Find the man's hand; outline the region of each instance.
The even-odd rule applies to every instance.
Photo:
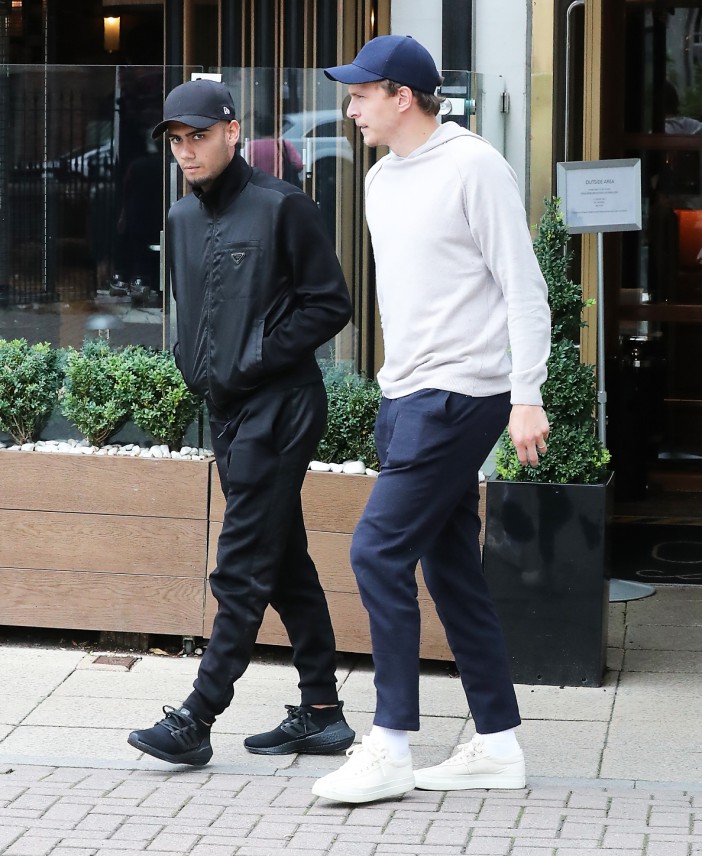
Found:
[[[547,450],[546,440],[549,434],[549,424],[545,412],[541,406],[531,405],[513,405],[508,426],[509,434],[518,456],[519,461],[522,466],[538,466],[539,456],[545,454]]]

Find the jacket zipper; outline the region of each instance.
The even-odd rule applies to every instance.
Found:
[[[212,304],[211,295],[211,282],[214,270],[213,257],[214,252],[215,236],[216,215],[212,215],[209,231],[209,248],[207,260],[206,295],[206,328],[205,332],[207,345],[206,352],[206,360],[207,386],[210,393],[210,398],[214,400],[211,382],[210,366],[211,338],[211,308]]]

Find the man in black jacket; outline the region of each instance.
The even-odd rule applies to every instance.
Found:
[[[288,716],[276,729],[246,738],[245,748],[257,754],[328,753],[346,749],[354,740],[336,693],[334,637],[326,600],[308,551],[300,495],[303,478],[326,424],[327,400],[314,351],[345,327],[352,312],[344,277],[313,200],[297,188],[248,165],[235,151],[240,132],[230,93],[224,84],[199,79],[176,87],[165,100],[163,121],[153,130],[154,139],[164,132],[192,191],[172,206],[168,216],[169,269],[177,308],[176,361],[190,389],[206,398],[217,466],[227,505],[210,584],[218,605],[212,635],[201,662],[193,691],[178,709],[164,706],[165,718],[151,728],[132,732],[127,741],[136,748],[170,763],[204,765],[211,759],[210,727],[233,699],[234,684],[247,668],[266,606],[274,606],[289,635],[301,693],[300,706],[288,706]]]

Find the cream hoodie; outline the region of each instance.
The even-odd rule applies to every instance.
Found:
[[[540,386],[545,381],[550,344],[550,319],[546,286],[534,254],[525,214],[513,171],[505,160],[487,141],[450,121],[437,127],[430,139],[404,159],[391,152],[372,167],[366,178],[366,212],[375,255],[378,297],[385,345],[385,362],[377,377],[384,395],[394,399],[429,387],[480,397],[511,391],[512,404],[542,404]]]

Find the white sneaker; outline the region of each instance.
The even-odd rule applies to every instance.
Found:
[[[361,743],[354,746],[347,750],[348,761],[339,769],[317,780],[312,788],[312,793],[318,796],[341,802],[354,803],[363,803],[404,794],[415,787],[415,783],[410,752],[400,761],[392,760],[387,749],[372,742],[368,736],[364,736]]]
[[[437,766],[416,770],[415,775],[416,788],[430,790],[499,789],[523,789],[526,784],[524,756],[521,749],[509,756],[499,758],[491,756],[487,753],[479,736],[475,735],[470,742],[458,745],[455,755]]]

